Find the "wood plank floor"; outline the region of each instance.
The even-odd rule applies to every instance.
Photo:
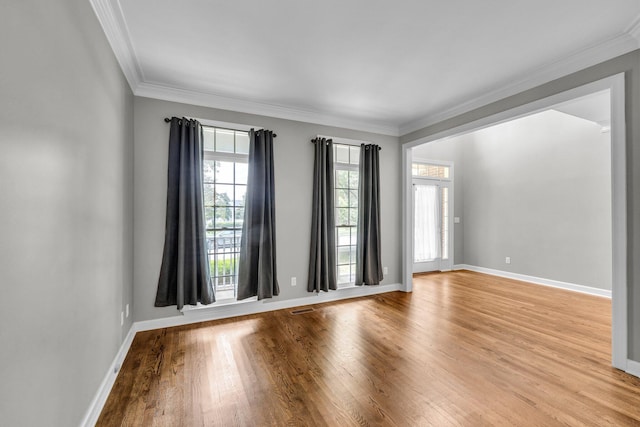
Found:
[[[98,422],[98,426],[352,426],[478,426],[489,425],[540,426],[640,426],[640,380],[610,367],[610,300],[466,271],[415,276],[413,294],[397,292],[314,306],[315,312],[293,315],[287,310],[146,332],[137,334]]]

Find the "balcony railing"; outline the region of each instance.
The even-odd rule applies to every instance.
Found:
[[[241,235],[241,230],[223,230],[216,232],[215,237],[211,237],[207,238],[208,252],[210,267],[210,271],[215,294],[216,300],[235,299],[237,295],[237,267],[239,258]]]

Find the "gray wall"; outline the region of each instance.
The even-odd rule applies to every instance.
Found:
[[[640,196],[637,190],[640,186],[640,152],[638,148],[640,142],[640,50],[632,52],[515,95],[405,135],[400,138],[401,143],[406,143],[520,106],[607,77],[624,72],[626,84],[625,93],[626,123],[627,175],[627,203],[628,233],[627,240],[628,262],[628,294],[629,306],[628,310],[629,356],[632,360],[640,361],[640,264],[637,260],[637,253],[640,247]]]
[[[457,214],[463,218],[459,228],[464,230],[462,243],[464,255],[461,263],[604,289],[611,289],[611,178],[610,133],[603,133],[597,124],[556,111],[550,110],[458,137],[426,144],[413,150],[433,159],[457,159],[455,171],[464,171],[464,177],[456,176],[456,189],[463,189],[464,197],[462,206],[456,205]],[[505,264],[505,256],[511,257],[512,264]]]
[[[381,157],[382,239],[383,265],[390,269],[383,283],[399,283],[401,279],[401,241],[400,190],[401,162],[398,138],[305,123],[136,97],[134,102],[135,118],[135,221],[134,269],[135,295],[135,320],[148,320],[178,315],[175,307],[157,308],[153,306],[161,262],[164,237],[166,194],[168,126],[162,119],[173,116],[185,116],[267,128],[276,132],[275,149],[276,213],[278,272],[281,295],[264,303],[312,295],[306,291],[311,221],[311,200],[313,152],[310,140],[318,134],[346,138],[371,141],[382,146]],[[297,287],[290,287],[290,277],[297,277]]]
[[[0,144],[2,151],[0,158],[0,283],[3,305],[0,311],[0,424],[7,426],[75,426],[80,422],[116,354],[132,319],[121,328],[120,312],[132,299],[132,257],[133,97],[88,1],[80,0],[59,2],[23,0],[4,2],[0,23]]]

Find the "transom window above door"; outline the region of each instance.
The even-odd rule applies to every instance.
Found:
[[[439,179],[451,179],[450,172],[450,167],[445,165],[441,165],[418,162],[414,162],[412,165],[412,175],[415,177],[419,177]]]

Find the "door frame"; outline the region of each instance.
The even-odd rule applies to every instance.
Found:
[[[411,202],[412,198],[412,147],[450,137],[457,136],[546,110],[557,104],[604,90],[610,90],[611,106],[611,170],[612,192],[612,366],[627,372],[628,360],[628,312],[627,245],[627,202],[625,92],[625,73],[621,73],[510,109],[402,144],[402,225],[403,229],[402,272],[402,290],[412,292],[412,271],[413,255]]]
[[[449,190],[449,199],[448,208],[449,212],[448,227],[449,232],[448,239],[449,246],[448,250],[449,254],[448,259],[444,262],[441,257],[438,261],[438,269],[433,271],[451,271],[453,268],[453,260],[455,251],[454,238],[454,178],[455,176],[454,163],[450,161],[431,160],[422,158],[414,158],[411,162],[416,162],[434,165],[445,166],[449,167],[450,175],[451,179],[445,179],[426,177],[412,176],[412,188],[415,181],[422,181],[427,185],[431,184],[439,186],[440,191],[445,185]],[[415,195],[412,191],[411,208],[411,237],[413,242],[414,229]],[[413,271],[415,262],[413,262],[413,243],[412,245],[412,273]]]

